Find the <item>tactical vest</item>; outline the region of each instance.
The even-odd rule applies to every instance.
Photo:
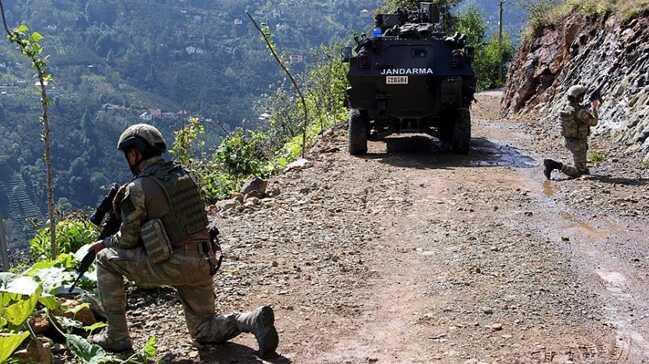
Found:
[[[561,133],[563,137],[571,139],[587,139],[591,132],[590,127],[587,122],[587,121],[579,119],[578,115],[581,109],[572,105],[569,105],[561,111],[560,115],[561,125]]]
[[[205,231],[208,224],[208,219],[200,189],[188,173],[183,167],[172,162],[165,162],[142,177],[151,177],[161,188],[166,196],[169,207],[169,212],[160,218],[163,223],[172,245],[176,246],[185,241],[193,235]]]

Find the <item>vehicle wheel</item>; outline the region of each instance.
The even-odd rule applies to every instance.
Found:
[[[452,147],[453,152],[460,154],[468,154],[470,150],[471,138],[471,115],[469,109],[465,108],[459,108],[456,113],[456,119],[453,126]]]
[[[367,153],[368,129],[369,126],[366,113],[360,110],[351,110],[349,118],[349,133],[348,137],[349,145],[349,153],[352,155],[363,155]]]
[[[453,130],[456,117],[454,113],[448,112],[442,113],[442,119],[441,124],[438,129],[438,137],[442,145],[450,147],[453,137]]]

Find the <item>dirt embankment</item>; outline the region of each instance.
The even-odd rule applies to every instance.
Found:
[[[505,113],[509,116],[533,113],[543,116],[543,122],[550,123],[554,122],[565,100],[565,94],[569,87],[575,84],[582,84],[593,90],[600,89],[605,98],[600,113],[601,122],[596,131],[599,136],[605,137],[616,143],[620,151],[649,163],[649,15],[622,21],[616,15],[590,16],[575,12],[564,17],[558,24],[541,29],[524,41],[510,68],[509,79],[503,105]]]

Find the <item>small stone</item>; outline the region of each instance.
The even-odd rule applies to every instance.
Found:
[[[30,322],[30,324],[37,335],[41,335],[45,333],[50,327],[50,324],[47,318],[43,315],[40,315],[33,317]]]
[[[495,323],[497,324],[493,324],[489,326],[488,327],[493,331],[501,331],[503,328],[502,324]]]
[[[312,167],[314,165],[311,161],[301,158],[291,163],[285,168],[284,172],[288,172],[291,171],[308,169]]]
[[[254,176],[249,181],[245,183],[240,191],[243,196],[250,197],[256,197],[261,198],[265,196],[267,187],[269,182],[258,177]]]
[[[493,309],[488,307],[484,307],[483,309],[482,307],[482,312],[487,315],[492,315],[494,313]]]
[[[225,212],[230,210],[238,206],[239,202],[235,199],[229,199],[231,200],[226,200],[220,201],[214,206],[221,212]]]

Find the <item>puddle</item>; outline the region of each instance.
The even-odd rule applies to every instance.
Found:
[[[500,141],[481,138],[472,138],[470,155],[461,155],[452,153],[447,145],[443,145],[438,139],[426,136],[405,134],[399,136],[387,137],[386,142],[386,154],[369,154],[367,158],[377,158],[388,164],[403,164],[403,155],[407,155],[407,167],[426,168],[438,168],[442,166],[494,167],[531,168],[536,168],[539,164],[535,159],[525,154],[517,148]]]
[[[471,153],[474,155],[480,157],[471,161],[471,166],[507,166],[517,168],[533,168],[538,166],[537,161],[533,158],[524,154],[518,149],[512,146],[508,145],[497,144],[493,141],[481,140],[474,140]]]
[[[587,223],[581,222],[574,216],[566,212],[562,212],[558,215],[563,219],[569,221],[571,224],[565,228],[568,229],[573,229],[578,231],[586,235],[587,237],[599,239],[604,239],[610,236],[610,231],[600,229],[596,228],[591,225]]]

